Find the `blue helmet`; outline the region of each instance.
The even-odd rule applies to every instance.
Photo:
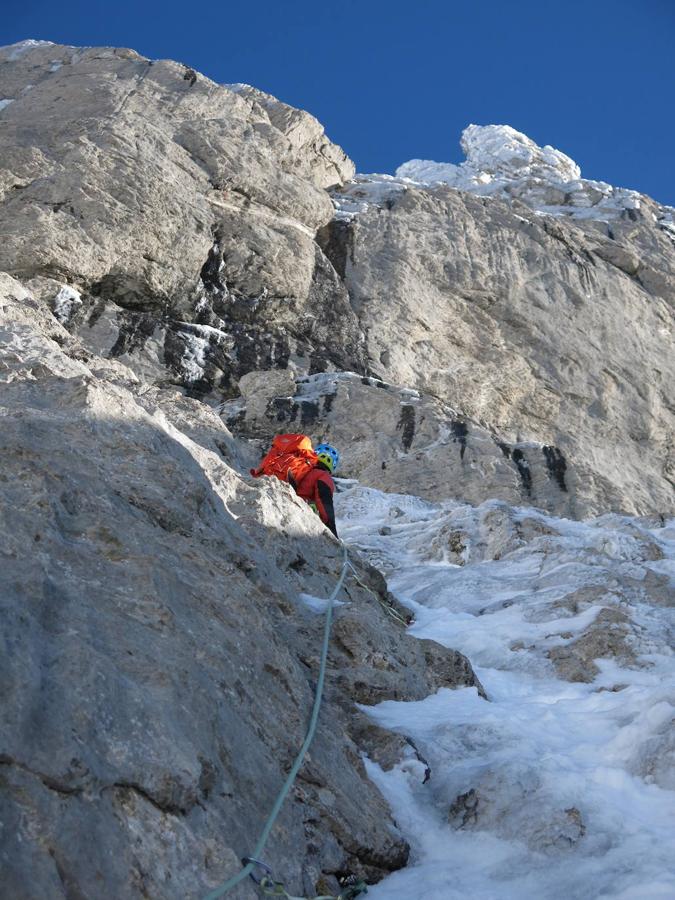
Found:
[[[334,447],[325,443],[321,443],[314,449],[319,458],[319,461],[325,464],[333,474],[337,470],[340,460],[340,454]]]

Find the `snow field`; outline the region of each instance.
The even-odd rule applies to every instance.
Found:
[[[418,703],[386,702],[366,710],[377,724],[410,736],[431,769],[431,779],[423,785],[424,764],[408,759],[387,773],[368,760],[368,772],[389,802],[399,826],[412,848],[410,865],[369,890],[375,900],[498,900],[577,900],[595,898],[622,900],[675,897],[675,663],[672,647],[675,595],[675,523],[649,522],[613,515],[586,522],[573,522],[491,501],[475,508],[451,502],[434,505],[409,496],[386,494],[352,484],[337,496],[340,535],[386,572],[390,589],[416,615],[410,633],[462,651],[469,657],[490,699],[485,702],[474,688],[444,689]],[[562,680],[548,655],[552,649],[571,646],[591,633],[601,610],[619,610],[626,618],[625,658],[597,658],[586,682]]]

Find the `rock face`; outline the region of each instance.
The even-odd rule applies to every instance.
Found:
[[[40,302],[5,275],[0,280],[0,325],[3,428],[1,585],[4,647],[0,667],[5,699],[0,745],[3,892],[9,897],[198,897],[237,870],[239,858],[251,850],[306,729],[317,669],[323,619],[309,601],[328,595],[340,572],[342,551],[315,516],[280,482],[252,482],[238,473],[238,446],[210,408],[171,389],[149,389],[117,360],[92,359]],[[338,877],[353,873],[372,881],[405,864],[408,845],[397,835],[384,802],[366,776],[356,743],[364,716],[353,706],[388,699],[420,699],[440,686],[477,684],[467,659],[430,641],[416,642],[387,611],[390,605],[382,577],[354,555],[359,581],[349,577],[336,612],[327,691],[317,739],[266,851],[279,876],[297,891],[338,890]],[[237,896],[255,895],[247,884]]]
[[[650,205],[610,226],[542,217],[523,206],[477,197],[443,186],[422,188],[395,182],[351,186],[340,198],[347,212],[325,233],[324,246],[343,276],[368,341],[369,370],[383,380],[416,388],[439,398],[467,418],[495,431],[508,443],[533,442],[556,448],[568,467],[580,473],[575,488],[578,515],[613,509],[642,513],[673,508],[673,484],[675,480],[673,395],[675,357],[672,338],[675,291],[675,246],[648,210]]]
[[[287,370],[300,377],[327,371],[350,371],[420,393],[423,406],[442,409],[425,445],[417,413],[410,447],[411,403],[378,403],[380,426],[392,414],[401,440],[394,466],[390,426],[353,456],[351,473],[387,488],[409,488],[420,470],[418,454],[432,443],[443,448],[448,422],[455,446],[481,448],[452,462],[446,478],[447,453],[424,452],[434,471],[416,490],[427,495],[533,502],[561,514],[581,516],[610,509],[640,513],[673,508],[673,319],[675,240],[671,213],[648,198],[582,179],[574,161],[552,148],[541,148],[507,126],[469,127],[463,140],[468,162],[443,173],[409,165],[398,174],[454,184],[415,184],[406,178],[352,178],[354,167],[314,118],[246,85],[220,86],[178,63],[146,60],[131,51],[30,44],[0,50],[0,96],[11,101],[1,110],[0,267],[21,280],[94,355],[123,362],[145,381],[182,386],[192,396],[238,397],[241,377],[260,370]],[[317,423],[340,438],[372,432],[373,403],[356,400],[339,403],[341,428],[327,416]],[[336,186],[337,217],[325,189]],[[563,191],[558,207],[545,192]],[[453,421],[468,433],[455,436]]]
[[[632,196],[606,220],[538,215],[532,186],[552,171],[578,177],[570,159],[515,138],[514,159],[526,159],[528,188],[485,195],[397,178],[353,178],[354,167],[314,118],[246,85],[218,86],[181,63],[148,60],[131,51],[27,42],[0,50],[0,367],[3,465],[0,475],[3,718],[0,724],[0,860],[5,894],[14,898],[197,898],[238,870],[240,857],[250,852],[305,733],[317,672],[322,623],[317,613],[341,573],[342,549],[288,487],[245,475],[275,431],[301,430],[341,446],[345,476],[388,491],[480,504],[488,498],[574,517],[607,510],[648,513],[672,510],[675,250],[666,211],[647,198]],[[485,696],[465,655],[431,641],[413,639],[381,573],[357,553],[337,609],[326,696],[317,737],[265,855],[292,892],[338,892],[341,878],[353,874],[373,882],[407,862],[408,849],[363,765],[362,752],[390,767],[403,758],[425,769],[417,747],[374,726],[355,704],[422,699],[439,688],[470,687],[472,701]],[[538,551],[557,535],[554,525],[494,503],[479,508],[481,542],[462,523],[470,513],[450,513],[433,534],[413,536],[429,559],[460,565]],[[546,644],[540,664],[579,685],[593,680],[598,653],[631,665],[638,635],[617,604],[604,600],[601,612],[584,629]],[[634,535],[640,579],[629,566],[619,575],[656,605],[668,603],[669,577],[645,564],[655,550],[641,532]],[[445,797],[452,816],[467,827],[492,791],[486,782]],[[573,843],[586,828],[573,807],[563,808],[551,831]],[[394,504],[380,534],[395,533],[405,515]],[[591,584],[574,601],[583,614],[598,599]],[[505,180],[500,144],[493,154],[495,180]],[[648,764],[662,781],[658,738]],[[231,896],[254,897],[249,881]]]
[[[585,475],[570,467],[558,447],[529,442],[508,442],[506,438],[477,424],[432,396],[408,389],[400,389],[378,379],[346,373],[327,373],[293,379],[291,373],[267,371],[248,375],[240,382],[243,398],[223,403],[222,414],[234,432],[259,441],[260,453],[279,430],[304,431],[349,449],[340,473],[384,490],[408,492],[427,499],[451,498],[480,503],[485,496],[496,497],[514,504],[536,505],[566,515],[578,515],[580,508],[576,485]]]
[[[245,86],[221,87],[177,62],[148,60],[129,50],[73,48],[43,45],[0,50],[0,96],[14,100],[1,111],[0,225],[3,233],[0,270],[9,271],[54,305],[64,283],[77,290],[81,302],[62,314],[92,350],[138,365],[140,372],[183,383],[198,392],[215,386],[231,391],[239,375],[263,365],[286,366],[296,358],[308,368],[352,367],[360,355],[360,333],[345,290],[314,240],[315,231],[331,219],[333,207],[324,189],[353,175],[352,163],[326,139],[316,119]]]

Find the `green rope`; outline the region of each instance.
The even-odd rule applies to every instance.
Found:
[[[295,761],[278,796],[253,853],[253,858],[259,858],[266,844],[273,826],[306,755],[315,733],[322,699],[326,668],[332,619],[333,603],[344,582],[349,564],[347,554],[347,547],[343,546],[344,554],[341,574],[327,604],[321,659],[314,704],[306,737]],[[217,900],[250,875],[254,867],[254,862],[248,862],[246,866],[236,875],[209,893],[203,900]]]

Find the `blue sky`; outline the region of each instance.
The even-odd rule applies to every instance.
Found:
[[[156,0],[87,0],[5,0],[0,30],[0,44],[31,37],[78,45],[114,45],[131,47],[150,57],[178,59],[221,82],[246,81],[316,115],[355,161],[360,172],[392,172],[399,163],[414,157],[460,162],[459,137],[466,124],[509,124],[543,144],[552,144],[578,161],[584,176],[647,192],[661,202],[675,204],[675,0],[453,0],[309,2],[305,0],[257,0],[251,3]]]

